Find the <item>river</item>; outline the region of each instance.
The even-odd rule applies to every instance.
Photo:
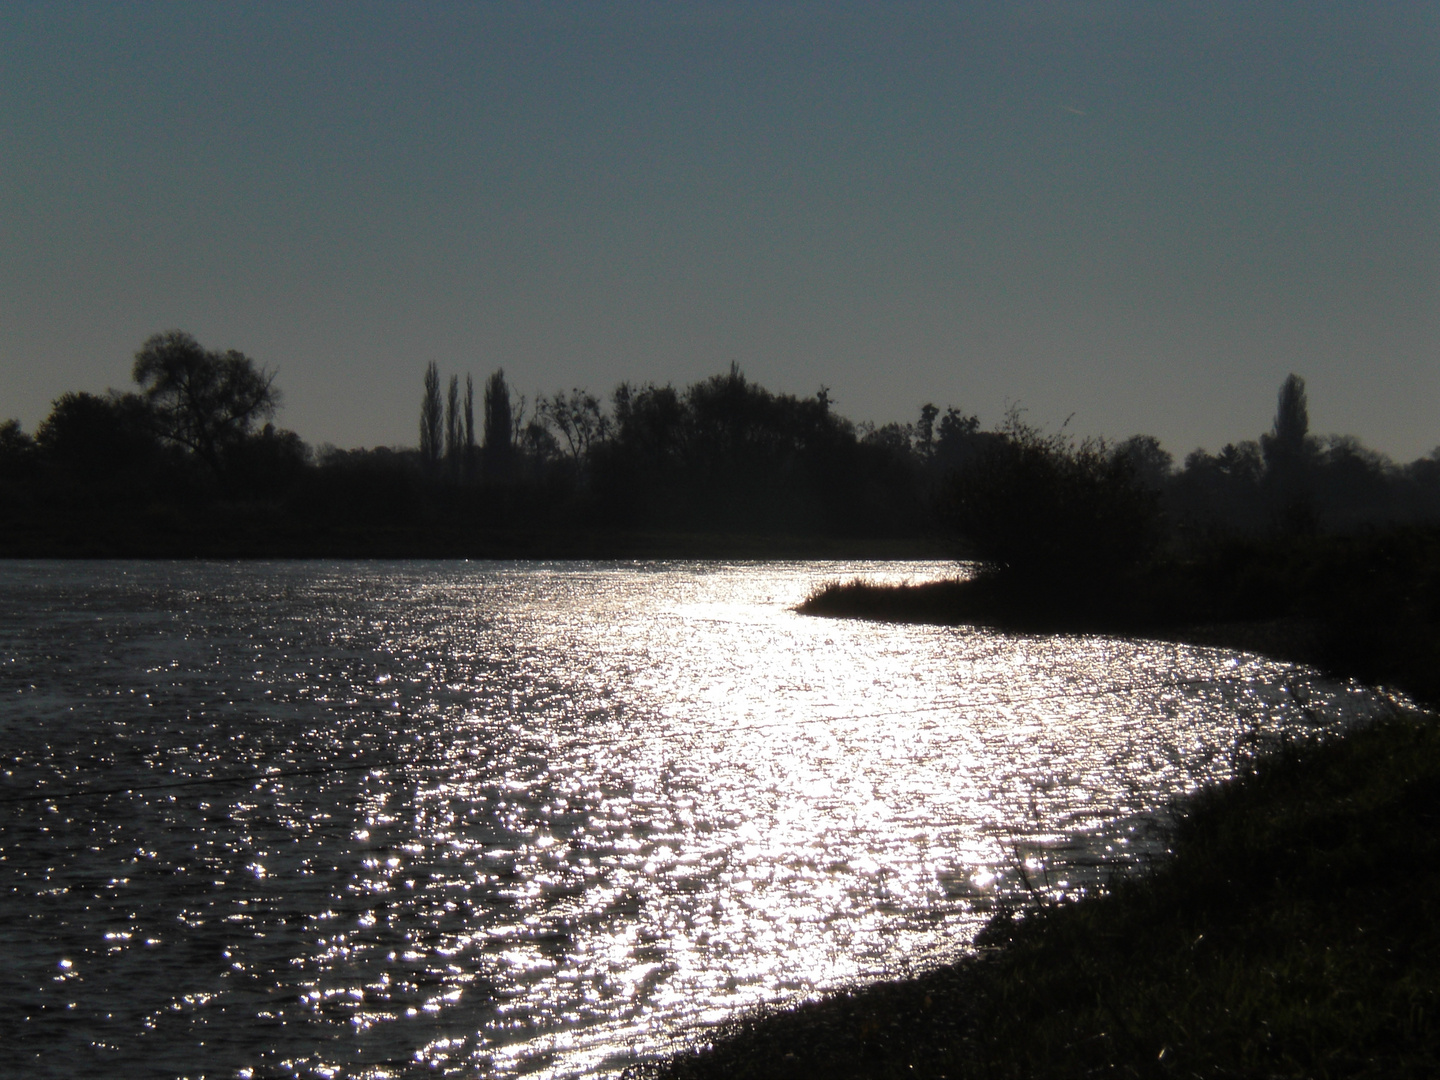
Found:
[[[902,974],[959,954],[994,907],[1032,887],[1071,895],[1162,851],[1154,823],[1177,796],[1230,772],[1263,735],[1353,724],[1386,708],[1378,696],[1297,667],[1225,650],[1094,636],[1019,636],[983,630],[816,620],[790,608],[826,580],[925,580],[963,569],[939,563],[14,562],[0,564],[0,923],[7,973],[0,985],[0,1072],[30,1076],[229,1077],[573,1076],[607,1072],[701,1036],[706,1025],[760,1003],[797,1000],[857,980]]]

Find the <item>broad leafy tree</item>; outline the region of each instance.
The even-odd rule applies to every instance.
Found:
[[[559,390],[548,398],[541,398],[536,408],[542,422],[559,433],[576,467],[580,466],[590,453],[592,446],[610,434],[610,420],[603,412],[600,400],[589,392],[576,388],[567,395]]]
[[[257,423],[274,415],[281,395],[274,384],[275,374],[236,350],[207,350],[192,335],[175,329],[149,337],[135,355],[132,373],[149,408],[158,435],[193,452],[221,476],[226,452],[244,439]]]
[[[139,473],[156,466],[160,450],[149,411],[143,399],[133,394],[99,396],[84,392],[67,392],[55,401],[50,414],[37,430],[34,442],[48,461],[66,470],[82,482],[108,480],[126,472]]]

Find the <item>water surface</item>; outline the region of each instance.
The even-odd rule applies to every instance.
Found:
[[[1097,637],[1039,637],[806,618],[789,609],[821,581],[856,577],[919,580],[955,571],[945,564],[741,563],[12,563],[0,565],[0,926],[8,973],[0,988],[0,1070],[30,1075],[237,1076],[574,1075],[620,1068],[753,1003],[792,1000],[855,980],[900,973],[960,952],[998,898],[1019,890],[1022,865],[1037,888],[1072,892],[1157,849],[1151,821],[1176,795],[1229,772],[1256,734],[1354,721],[1384,707],[1373,695],[1297,668],[1227,651]]]

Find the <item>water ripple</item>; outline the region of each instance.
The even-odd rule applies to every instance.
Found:
[[[1073,893],[1158,850],[1152,823],[1175,796],[1231,771],[1259,734],[1353,722],[1385,707],[1374,695],[1294,668],[1227,651],[1096,637],[1045,637],[805,619],[788,608],[827,578],[927,578],[956,568],[938,564],[11,563],[0,569],[0,932],[12,955],[0,996],[0,1068],[30,1075],[238,1076],[571,1075],[616,1068],[735,1011],[933,962],[961,950],[996,902],[1027,886]]]

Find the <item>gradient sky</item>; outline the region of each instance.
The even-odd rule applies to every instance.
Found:
[[[977,412],[988,426],[1018,402],[1032,422],[1114,437],[1153,432],[1176,454],[1256,435],[1271,424],[1278,385],[1293,370],[1308,380],[1313,431],[1349,433],[1405,461],[1440,445],[1440,5],[1231,3],[842,4],[836,3],[19,3],[0,6],[0,412],[33,429],[62,391],[127,386],[131,354],[150,333],[174,327],[277,368],[286,403],[279,421],[316,445],[414,444],[424,365],[481,377],[502,365],[517,390],[610,389],[620,380],[689,383],[736,363],[763,386],[806,395],[828,385],[841,413],[858,420],[912,419],[924,400]]]

